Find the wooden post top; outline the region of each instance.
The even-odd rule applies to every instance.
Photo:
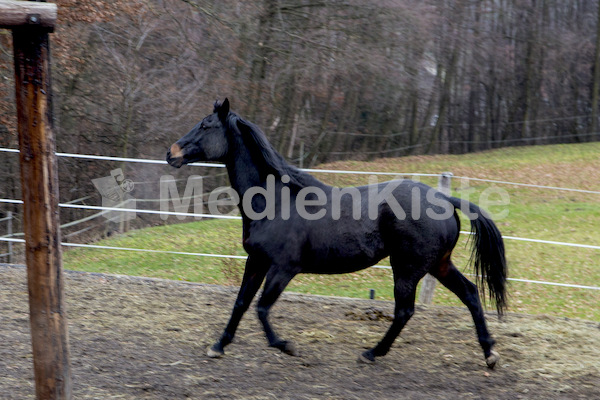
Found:
[[[57,8],[56,4],[44,2],[6,0],[0,0],[0,28],[10,29],[27,26],[37,26],[53,30],[56,23],[57,15]]]

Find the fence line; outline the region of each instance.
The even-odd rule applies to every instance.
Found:
[[[525,238],[510,236],[502,236],[503,240],[510,240],[530,242],[537,243],[558,245],[574,247],[591,249],[600,250],[600,245],[590,245],[574,243],[554,241],[538,239]],[[471,235],[474,233],[467,231],[460,231],[461,234]]]
[[[158,164],[167,165],[166,160],[142,159],[135,158],[119,157],[110,156],[88,155],[72,153],[55,152],[56,156],[61,157],[84,159],[93,160],[113,161],[126,162],[133,162],[151,164]],[[209,167],[223,168],[226,166],[223,164],[209,163],[205,163],[195,162],[188,165],[196,166]],[[18,149],[0,148],[0,152],[20,153]]]
[[[594,245],[588,245],[580,244],[565,242],[551,241],[547,240],[535,239],[524,238],[509,236],[502,236],[504,239],[520,241],[532,242],[545,244],[549,244],[566,246],[584,248],[600,250],[600,246]]]
[[[107,156],[87,155],[72,153],[57,153],[55,154],[59,157],[63,157],[83,159],[96,160],[145,163],[147,164],[168,165],[168,163],[164,160],[146,159],[130,158]],[[301,169],[302,171],[309,172],[331,173],[348,174],[380,175],[393,176],[397,175],[408,176],[420,176],[435,177],[441,174],[400,173],[394,172],[378,172],[356,171],[335,170],[313,169]],[[208,167],[225,168],[225,164],[193,162],[187,165],[193,166]],[[18,153],[19,151],[15,149],[0,148],[0,152],[9,152]]]
[[[341,170],[319,169],[314,169],[306,168],[301,170],[305,172],[320,173],[346,174],[361,175],[373,175],[396,176],[409,176],[432,177],[438,177],[442,174],[422,173],[409,173],[387,172],[376,172],[363,171]]]
[[[118,205],[115,207],[99,207],[102,211],[86,217],[60,225],[60,229],[68,228],[94,219],[114,211],[118,211],[135,212],[155,214],[157,211],[138,209],[127,209]],[[82,205],[78,206],[74,203],[93,197],[91,196],[87,196],[82,198],[74,200],[64,203],[66,208],[96,209],[97,206]],[[84,232],[100,225],[101,224],[96,224],[96,225],[82,229],[76,232],[72,232],[64,237],[69,237]],[[219,215],[207,214],[195,214],[183,213],[187,216],[203,216],[206,218],[219,218]],[[181,197],[180,200],[203,198],[208,197],[207,192],[199,195],[185,197]],[[160,202],[165,200],[159,199],[136,199],[136,203],[149,202]],[[24,236],[23,232],[17,233],[9,233],[3,237],[7,237]],[[181,213],[167,211],[163,212],[161,210],[160,214],[175,215],[180,215]],[[14,218],[11,216],[0,219],[0,222]],[[7,202],[8,199],[0,199],[0,203]],[[125,205],[128,201],[127,200],[119,204]],[[115,222],[113,218],[107,220],[110,221]],[[59,202],[59,206],[63,207],[63,204]],[[218,193],[225,192],[225,190],[222,190]],[[236,219],[235,217],[230,219]]]
[[[152,210],[136,209],[116,207],[108,207],[96,206],[80,205],[60,203],[59,206],[65,208],[83,209],[94,210],[100,210],[115,211],[152,214],[157,214],[179,216],[194,217],[205,218],[228,219],[234,219],[241,220],[240,216],[221,215],[209,214],[196,213],[176,212],[168,211]]]
[[[555,286],[575,288],[595,290],[600,290],[600,287],[590,286],[585,285],[569,284],[550,282],[544,281],[532,280],[513,278],[507,278],[509,281],[513,281],[527,283],[541,284]]]
[[[561,135],[542,136],[538,137],[524,138],[500,139],[492,140],[441,140],[440,143],[457,144],[497,144],[519,142],[533,142],[546,140],[559,139],[575,138],[590,137],[595,137],[599,132],[588,132],[588,133]]]
[[[360,151],[360,154],[366,154],[370,155],[383,154],[391,153],[411,149],[423,147],[427,146],[427,144],[417,144],[413,145],[403,146],[395,148],[382,150],[372,151]],[[353,151],[331,151],[326,154],[337,155],[355,154],[358,152],[355,150]]]
[[[81,222],[90,220],[111,211],[130,212],[148,214],[154,214],[193,217],[207,218],[234,219],[241,220],[240,216],[204,214],[123,208],[119,207],[104,207],[72,204],[72,202],[58,204],[63,208],[69,208],[93,210],[102,211],[78,221],[67,223],[63,227],[71,226]],[[98,248],[116,250],[132,251],[224,258],[245,259],[245,256],[167,251],[147,249],[139,249],[70,243],[61,243],[65,246],[76,247]],[[482,182],[542,189],[575,192],[591,194],[600,194],[600,191],[578,189],[504,181],[498,180],[455,176],[454,179],[464,179]],[[302,169],[304,172],[367,175],[406,176],[439,177],[443,174],[381,172],[316,169]],[[116,161],[166,165],[166,161],[160,160],[142,159],[106,156],[88,155],[68,153],[56,153],[57,156],[83,159]],[[574,247],[600,250],[600,246],[509,236],[503,236],[503,239]],[[530,280],[513,278],[508,279],[513,281],[587,289],[600,290],[600,287]],[[224,168],[224,164],[204,163],[192,163],[188,165],[194,166]],[[6,199],[0,199],[0,203],[22,204],[22,200]],[[0,237],[0,241],[17,242],[24,242],[23,239]],[[0,152],[7,152],[18,153],[19,151],[15,149],[0,148]],[[375,268],[389,269],[391,267],[375,265]],[[461,231],[462,234],[471,234],[471,232]]]
[[[60,225],[61,229],[67,228],[73,226],[92,220],[108,213],[113,210],[104,210],[94,214],[75,221],[73,221]],[[22,232],[15,233],[8,233],[5,237],[23,236],[25,234]],[[77,232],[80,233],[85,231],[89,229],[87,228]],[[0,203],[4,202],[7,199],[0,199]],[[72,205],[73,201],[65,204],[67,205]],[[1,221],[8,218],[8,217],[0,220]],[[76,202],[82,199],[77,199]],[[74,232],[69,235],[75,234]],[[124,202],[120,204],[126,204]],[[119,210],[123,210],[121,207]],[[90,197],[92,196],[87,196]]]
[[[580,189],[567,188],[551,186],[541,185],[522,183],[510,182],[506,181],[476,178],[460,176],[455,176],[452,178],[461,179],[465,179],[474,181],[478,181],[490,183],[527,187],[552,190],[567,191],[584,193],[595,194],[600,194],[600,191],[596,191]]]
[[[60,203],[59,206],[64,208],[85,209],[90,210],[113,211],[129,212],[151,214],[167,215],[191,217],[238,220],[243,218],[239,216],[191,213],[168,211],[150,210],[114,207],[109,207],[82,205],[64,203]],[[549,240],[526,238],[511,236],[502,236],[503,239],[556,245],[593,249],[600,250],[600,245],[591,245],[575,243],[554,241]],[[15,203],[18,201],[7,199],[0,199],[0,203]],[[463,234],[471,235],[472,233],[468,231],[459,231]],[[102,212],[86,218],[96,217],[103,214],[105,214]]]
[[[396,172],[363,171],[343,170],[317,169],[305,168],[301,171],[316,173],[354,174],[359,175],[374,175],[397,176],[409,176],[438,177],[442,174],[417,173],[405,172],[404,173]],[[600,191],[569,188],[550,186],[531,184],[489,179],[460,176],[454,176],[455,179],[462,179],[507,185],[520,186],[544,189],[585,193],[592,194],[600,194]],[[67,157],[83,159],[133,162],[153,164],[167,165],[167,161],[161,160],[130,158],[108,156],[88,155],[69,153],[55,153],[60,157]],[[194,166],[224,168],[225,164],[209,163],[201,163],[197,162],[188,164]],[[18,153],[20,150],[4,148],[0,148],[0,152],[9,152]]]
[[[22,200],[8,199],[0,199],[0,203],[20,204],[23,204],[23,202]]]
[[[73,247],[99,249],[106,250],[129,251],[178,255],[207,257],[236,259],[245,260],[248,256],[228,255],[205,253],[201,253],[174,251],[150,249],[143,249],[124,247],[108,246],[73,243],[60,243],[66,247]],[[508,278],[509,281],[547,285],[594,290],[600,290],[600,287],[584,285],[552,282],[514,278]],[[19,243],[24,243],[25,239],[7,238],[0,238],[0,241],[5,241]],[[381,265],[374,265],[372,268],[391,270],[391,266]],[[471,276],[473,274],[465,274]]]

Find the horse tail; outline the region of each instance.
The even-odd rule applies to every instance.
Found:
[[[448,201],[456,208],[460,209],[468,216],[471,221],[471,245],[472,251],[470,261],[473,265],[477,276],[477,284],[481,289],[485,300],[485,284],[487,284],[490,300],[494,300],[499,314],[501,315],[506,307],[506,285],[508,270],[505,255],[505,250],[503,240],[500,232],[495,224],[489,217],[486,212],[473,203],[460,199],[452,197],[448,197]]]

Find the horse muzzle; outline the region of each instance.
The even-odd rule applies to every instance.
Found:
[[[171,147],[168,151],[166,156],[166,160],[168,164],[176,168],[180,168],[184,163],[184,155],[182,150],[180,146],[176,143],[171,146]]]

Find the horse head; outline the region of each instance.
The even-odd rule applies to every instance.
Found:
[[[166,158],[167,162],[173,167],[180,168],[182,165],[198,161],[223,161],[227,155],[228,149],[228,144],[226,132],[227,128],[227,120],[230,110],[230,105],[227,97],[223,102],[215,101],[213,113],[207,116],[200,122],[196,125],[185,135],[171,146],[167,153]]]

